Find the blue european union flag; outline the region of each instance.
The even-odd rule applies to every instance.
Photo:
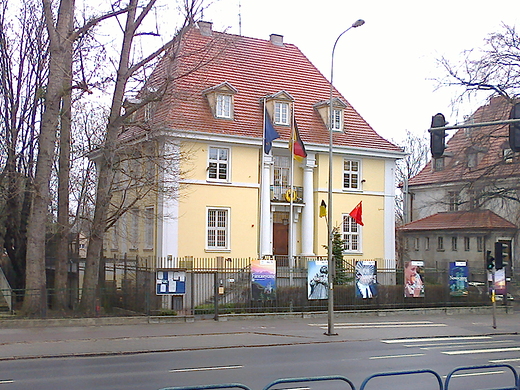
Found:
[[[279,138],[279,134],[278,133],[274,128],[271,121],[268,113],[266,109],[265,108],[264,131],[264,153],[269,154],[271,150],[272,146],[272,141],[275,139]]]

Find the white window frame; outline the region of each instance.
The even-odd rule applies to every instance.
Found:
[[[144,249],[148,250],[152,250],[154,246],[154,231],[155,211],[154,207],[146,207],[144,211],[145,229],[144,245]]]
[[[232,118],[232,95],[228,94],[217,94],[216,103],[215,114],[217,118],[221,118],[228,119]]]
[[[437,251],[444,251],[444,237],[442,236],[438,236],[437,239]]]
[[[452,236],[451,239],[451,246],[452,251],[458,251],[458,237],[456,236]]]
[[[210,146],[208,150],[207,179],[208,181],[229,182],[230,178],[230,158],[231,152],[230,148],[216,147]],[[225,175],[221,175],[221,171],[225,171]],[[225,159],[222,153],[225,150]]]
[[[275,101],[274,104],[274,123],[278,125],[290,125],[290,107],[289,103],[280,101]]]
[[[465,236],[464,239],[464,251],[469,251],[471,250],[471,246],[470,241],[471,243],[471,238],[469,236]]]
[[[342,219],[342,239],[344,244],[343,253],[362,253],[362,227],[348,214],[343,214]]]
[[[335,131],[342,131],[343,129],[343,109],[334,109],[333,107],[332,114],[332,130]]]
[[[361,191],[361,160],[351,159],[345,158],[343,162],[343,189],[346,190],[357,191]],[[345,184],[347,176],[349,180],[349,184],[347,187]],[[357,170],[353,170],[353,164],[357,165]],[[355,183],[355,185],[352,184]]]
[[[415,251],[419,251],[420,247],[420,239],[419,237],[415,237],[414,240],[414,249]]]
[[[206,251],[230,251],[230,208],[222,207],[206,207]],[[222,239],[222,234],[224,238]]]
[[[111,248],[113,251],[117,251],[119,248],[119,221],[117,221],[111,228]]]
[[[459,192],[453,191],[448,191],[448,211],[458,211],[459,209],[459,201],[460,203],[459,196]]]
[[[136,251],[139,247],[139,221],[140,211],[138,208],[134,208],[130,210],[131,219],[130,234],[130,248]]]

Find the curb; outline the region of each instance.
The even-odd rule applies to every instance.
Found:
[[[31,319],[19,318],[13,317],[0,319],[0,328],[60,327],[103,326],[159,324],[182,323],[200,321],[207,321],[208,317],[180,316],[141,316],[121,317],[63,318]],[[432,308],[395,309],[367,310],[358,310],[336,311],[333,315],[338,318],[357,317],[362,317],[410,315],[445,315],[492,314],[493,310],[492,306],[481,306],[477,307],[454,307]],[[224,314],[218,315],[217,321],[264,319],[322,318],[328,316],[327,310],[319,312],[266,313]],[[514,314],[513,306],[497,306],[496,314]]]

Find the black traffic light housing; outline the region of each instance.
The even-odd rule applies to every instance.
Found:
[[[500,242],[495,242],[495,264],[496,270],[499,270],[503,268],[504,254],[504,249],[507,249],[507,245]]]
[[[446,121],[444,115],[439,113],[432,117],[432,120],[430,128],[430,147],[433,158],[438,158],[442,157],[445,149],[445,139],[446,135],[445,130],[433,130],[437,127],[442,127],[446,126]]]
[[[486,253],[486,268],[487,270],[491,270],[493,269],[495,264],[494,265],[495,258],[491,255],[491,251],[488,250]]]
[[[514,123],[509,125],[509,142],[511,150],[515,152],[520,152],[520,123]],[[509,119],[520,119],[520,103],[516,103],[513,107],[511,111]]]

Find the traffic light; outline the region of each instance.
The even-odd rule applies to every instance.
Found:
[[[514,123],[509,125],[509,142],[511,150],[515,152],[520,152],[520,123]],[[516,103],[512,109],[510,115],[509,119],[520,119],[520,103]]]
[[[430,132],[430,147],[433,158],[439,158],[443,155],[445,148],[445,136],[446,138],[445,130],[433,130],[437,127],[442,127],[446,126],[446,121],[444,115],[439,113],[432,117],[432,120]],[[519,139],[520,142],[520,136]]]
[[[494,262],[495,258],[491,255],[491,251],[488,250],[486,253],[486,266],[487,270],[492,270],[494,267]]]
[[[495,242],[495,266],[497,270],[503,269],[503,265],[504,257],[507,256],[507,245],[500,242]]]

